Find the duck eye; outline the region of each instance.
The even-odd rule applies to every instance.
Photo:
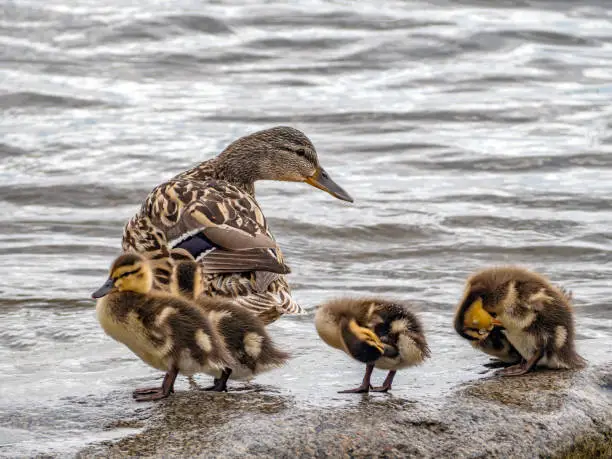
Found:
[[[302,148],[298,149],[294,152],[299,156],[304,157],[306,156],[306,150]]]

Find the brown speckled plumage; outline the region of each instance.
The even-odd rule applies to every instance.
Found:
[[[274,321],[283,313],[302,313],[301,307],[293,301],[285,276],[290,271],[255,198],[254,181],[261,180],[302,181],[311,177],[328,176],[320,167],[314,146],[304,134],[295,129],[282,126],[250,134],[233,142],[218,156],[180,174],[152,190],[139,211],[125,226],[122,244],[123,250],[144,253],[150,258],[155,258],[155,288],[168,291],[173,259],[186,259],[195,253],[203,269],[202,290],[208,296],[232,297],[236,303],[256,313],[267,323]],[[351,200],[338,186],[335,195],[342,199]]]

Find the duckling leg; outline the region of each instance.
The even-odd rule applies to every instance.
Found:
[[[339,393],[368,393],[371,387],[370,381],[372,373],[374,368],[374,364],[368,364],[366,367],[366,371],[362,382],[360,386],[356,388],[347,390],[339,391]]]
[[[133,395],[137,395],[135,394],[141,395],[157,393],[160,389],[160,388],[156,386],[154,387],[142,388],[136,389],[133,391]],[[166,384],[169,377],[169,373],[166,373],[163,380],[162,385],[162,387]],[[174,392],[173,384],[171,388],[170,387],[170,392]]]
[[[544,352],[543,349],[538,349],[534,354],[528,361],[524,361],[524,360],[520,363],[495,372],[495,374],[498,374],[502,376],[518,376],[523,375],[531,371],[536,365],[543,355]]]
[[[231,368],[227,368],[222,371],[221,377],[217,379],[216,377],[214,380],[214,385],[203,389],[202,390],[206,391],[227,392],[227,382],[232,372]]]
[[[133,398],[137,401],[150,401],[162,399],[168,397],[174,390],[174,383],[178,374],[178,368],[174,368],[166,373],[161,387],[157,388],[149,388],[137,389],[133,391]]]
[[[382,386],[376,387],[372,387],[371,391],[376,392],[388,392],[391,388],[394,377],[397,371],[394,370],[390,371],[384,381]]]

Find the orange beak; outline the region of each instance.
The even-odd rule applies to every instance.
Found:
[[[322,167],[319,167],[317,171],[312,176],[307,178],[305,182],[332,195],[333,196],[344,201],[353,202],[353,198],[341,187],[333,181]]]

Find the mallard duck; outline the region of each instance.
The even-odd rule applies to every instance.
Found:
[[[522,375],[532,370],[537,366],[558,369],[576,369],[583,368],[587,362],[575,351],[574,339],[575,333],[571,296],[568,292],[555,286],[544,276],[520,267],[510,266],[487,268],[471,276],[467,282],[466,294],[460,308],[464,310],[474,304],[482,303],[482,308],[493,317],[492,324],[503,327],[505,337],[522,358],[520,363],[498,371],[500,375],[509,376]]]
[[[315,316],[315,327],[322,340],[330,346],[343,351],[355,359],[366,364],[366,371],[361,385],[357,388],[340,391],[342,393],[366,393],[370,391],[383,392],[390,390],[397,370],[419,364],[431,355],[420,320],[405,304],[378,298],[339,298],[318,306]],[[373,387],[369,384],[374,367],[390,371],[381,387]]]
[[[319,163],[315,147],[303,133],[290,127],[281,126],[249,134],[231,143],[220,155],[176,176],[153,189],[146,199],[141,209],[125,226],[122,244],[123,250],[154,254],[150,258],[157,258],[159,266],[155,266],[155,287],[168,290],[171,268],[163,263],[164,257],[175,259],[193,258],[203,266],[203,290],[206,295],[232,297],[235,303],[259,315],[267,325],[282,315],[301,313],[302,309],[293,299],[284,275],[290,271],[272,234],[262,211],[255,198],[254,183],[259,180],[271,180],[305,182],[328,193],[339,199],[352,202],[352,197],[332,180]]]
[[[492,363],[486,364],[486,366],[507,366],[519,363],[522,359],[521,355],[517,351],[504,334],[500,323],[484,310],[481,300],[475,300],[474,298],[466,299],[469,294],[469,287],[456,312],[454,322],[454,327],[457,333],[462,337],[470,341],[473,347],[493,357],[497,360]]]
[[[224,344],[236,363],[231,368],[229,374],[225,372],[215,375],[215,390],[226,390],[227,379],[249,379],[266,370],[282,366],[288,359],[290,355],[275,347],[272,340],[266,330],[263,321],[251,311],[236,305],[230,300],[217,297],[208,297],[201,294],[201,265],[194,261],[185,260],[176,262],[171,278],[171,285],[170,289],[173,294],[184,297],[194,302],[201,308],[219,333]]]
[[[227,380],[234,371],[238,377],[249,376],[283,364],[288,356],[275,347],[266,333],[263,325],[253,314],[242,310],[242,315],[229,318],[230,310],[225,304],[226,300],[209,299],[210,306],[207,310],[186,299],[168,293],[153,290],[153,274],[150,263],[143,255],[129,252],[118,257],[111,266],[108,280],[91,296],[97,300],[96,310],[98,319],[105,332],[115,340],[124,344],[146,363],[155,368],[166,372],[162,386],[135,390],[133,396],[137,401],[158,400],[169,396],[173,390],[175,379],[179,373],[189,376],[199,373],[211,374],[216,378],[214,385],[204,390],[225,391]],[[230,333],[232,324],[245,329]]]

